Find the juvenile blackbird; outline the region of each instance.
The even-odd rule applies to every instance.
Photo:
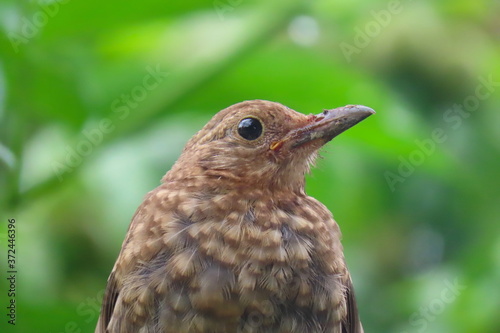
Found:
[[[362,106],[350,105],[312,115],[303,115],[278,103],[260,100],[254,100],[235,104],[217,113],[186,145],[179,159],[162,179],[162,184],[147,195],[133,218],[118,258],[110,275],[96,332],[187,333],[271,333],[362,332],[349,273],[344,260],[339,228],[328,209],[314,198],[307,196],[304,190],[304,176],[316,158],[318,149],[337,135],[374,113],[372,109]]]

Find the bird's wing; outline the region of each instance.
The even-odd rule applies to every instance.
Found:
[[[107,333],[107,327],[111,319],[116,302],[119,292],[116,281],[114,275],[114,270],[108,278],[108,282],[104,297],[102,306],[101,310],[101,314],[98,321],[95,333]]]
[[[151,191],[146,197],[143,203],[138,209],[134,215],[127,231],[127,235],[123,243],[122,248],[114,267],[108,279],[108,281],[102,304],[100,317],[99,317],[95,333],[109,333],[109,325],[113,318],[116,317],[115,309],[117,305],[119,296],[122,291],[117,274],[123,273],[124,265],[128,267],[136,267],[138,262],[146,258],[140,258],[134,255],[127,257],[127,264],[124,264],[124,253],[127,247],[132,247],[137,246],[133,236],[138,225],[152,222],[151,214],[147,214],[153,209],[150,198],[155,191]],[[157,254],[158,250],[150,250],[148,251],[143,251],[140,253],[147,253],[150,258]],[[117,264],[122,260],[122,265]]]
[[[347,316],[342,325],[342,333],[364,333],[362,326],[360,322],[358,310],[353,287],[350,277],[346,286],[346,292],[347,312]]]

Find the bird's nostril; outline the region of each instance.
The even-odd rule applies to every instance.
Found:
[[[329,111],[325,109],[322,113],[315,115],[314,120],[316,122],[323,120],[328,114]]]

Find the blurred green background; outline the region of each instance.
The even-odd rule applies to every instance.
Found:
[[[500,332],[500,2],[483,0],[403,1],[290,1],[198,0],[179,2],[148,0],[135,2],[82,0],[44,1],[0,0],[0,264],[1,332],[94,332],[103,290],[134,210],[175,161],[186,141],[218,111],[241,100],[264,99],[280,102],[302,113],[313,113],[348,104],[363,104],[374,108],[378,113],[335,139],[323,151],[323,157],[307,180],[307,192],[328,206],[343,230],[345,253],[354,281],[365,332]],[[17,326],[7,325],[7,219],[16,218]]]

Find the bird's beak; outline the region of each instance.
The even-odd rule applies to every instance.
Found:
[[[348,106],[340,107],[335,109],[327,110],[317,115],[312,115],[308,124],[295,130],[291,133],[289,138],[292,148],[298,147],[310,142],[319,141],[322,145],[331,140],[341,133],[355,125],[364,119],[375,113],[375,111],[369,107],[358,105],[346,105]]]
[[[278,151],[285,144],[292,148],[296,148],[312,142],[318,143],[317,148],[328,142],[341,133],[355,125],[376,112],[372,108],[360,105],[349,105],[329,110],[325,110],[321,113],[316,115],[310,115],[306,124],[293,130],[283,139],[272,143],[270,149],[274,151]]]

